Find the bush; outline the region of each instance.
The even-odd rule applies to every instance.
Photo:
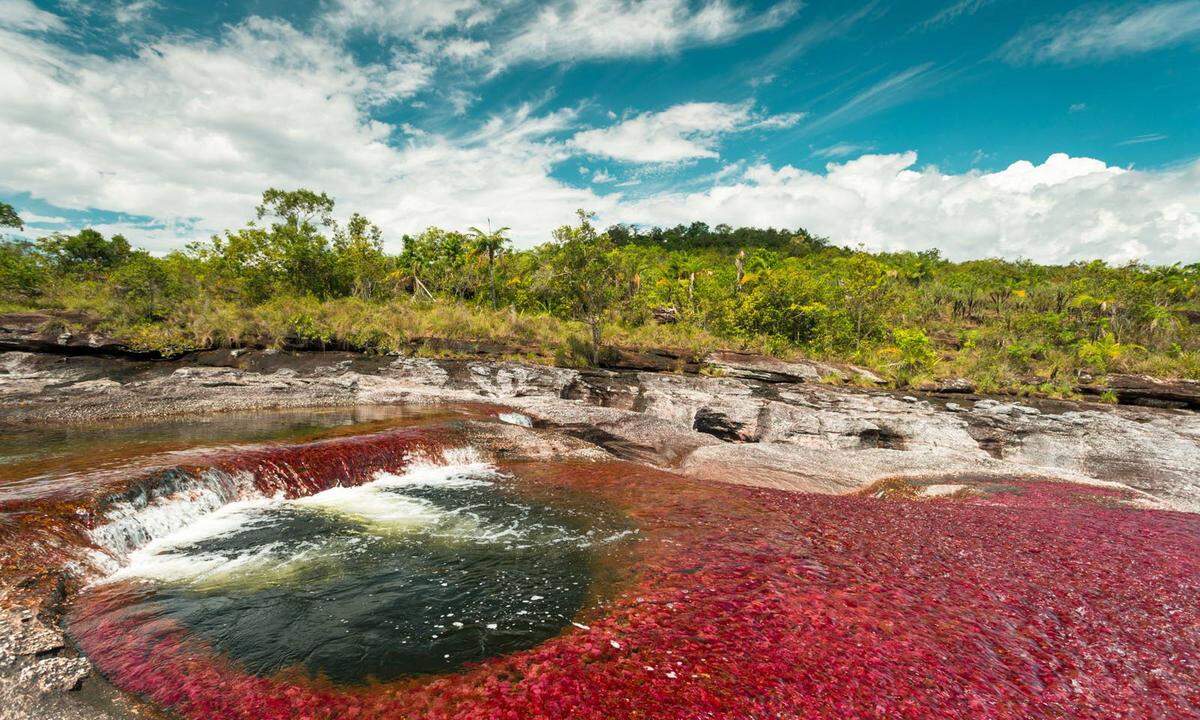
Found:
[[[929,338],[923,330],[897,328],[893,333],[894,350],[891,354],[895,358],[892,367],[892,378],[898,386],[910,385],[918,378],[930,375],[937,363],[938,358]]]

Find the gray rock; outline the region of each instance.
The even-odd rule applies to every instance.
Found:
[[[80,657],[54,657],[41,660],[22,669],[18,677],[18,682],[28,685],[35,685],[42,693],[63,692],[76,689],[87,675],[92,671],[90,661]]]

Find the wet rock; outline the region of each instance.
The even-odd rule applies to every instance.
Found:
[[[1073,403],[985,398],[973,403],[943,404],[915,395],[907,402],[889,393],[801,381],[781,382],[784,377],[806,378],[819,371],[752,364],[744,358],[723,357],[730,369],[744,368],[742,376],[567,369],[518,363],[414,358],[365,358],[344,353],[275,354],[251,351],[237,358],[200,355],[185,360],[155,362],[0,352],[0,423],[144,416],[240,409],[412,402],[481,401],[501,403],[534,419],[536,427],[556,429],[620,458],[677,470],[698,477],[819,492],[847,492],[899,474],[924,478],[975,472],[1120,483],[1152,502],[1182,510],[1200,510],[1200,488],[1194,474],[1200,463],[1200,415],[1184,411]]]
[[[33,656],[45,654],[62,649],[65,645],[62,632],[44,625],[29,609],[21,608],[5,619],[5,638],[1,641],[0,658],[6,655],[17,656]]]

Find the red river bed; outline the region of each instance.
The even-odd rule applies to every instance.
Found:
[[[481,662],[456,673],[342,687],[295,672],[266,677],[250,675],[182,627],[149,626],[105,604],[105,592],[85,593],[74,611],[73,636],[112,683],[194,720],[327,720],[359,718],[597,718],[1200,718],[1200,516],[1125,507],[1120,492],[1083,486],[1013,480],[999,491],[961,499],[914,500],[819,496],[690,481],[671,474],[615,463],[519,463],[502,468],[533,484],[564,485],[623,510],[640,529],[640,538],[609,600],[586,611],[565,632],[531,649]],[[366,449],[386,465],[400,461],[375,441],[358,439],[345,446],[349,454]],[[306,464],[312,472],[353,466],[352,454]]]

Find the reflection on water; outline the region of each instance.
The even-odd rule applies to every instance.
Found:
[[[379,473],[374,481],[358,487],[337,487],[299,499],[259,498],[233,503],[133,554],[130,564],[94,590],[107,596],[102,611],[138,616],[146,626],[165,619],[196,633],[252,673],[266,675],[295,666],[342,683],[445,671],[492,656],[531,647],[558,633],[587,601],[595,553],[631,534],[631,527],[619,515],[564,492],[551,501],[527,499],[520,491],[518,478],[501,475],[472,453],[457,450],[438,462],[415,462],[401,474]],[[82,630],[104,618],[83,617],[75,625]]]

